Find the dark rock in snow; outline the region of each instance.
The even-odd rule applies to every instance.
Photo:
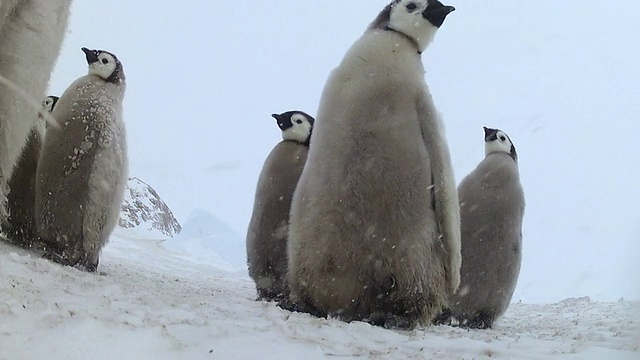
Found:
[[[121,211],[118,225],[123,228],[132,229],[146,230],[150,232],[159,232],[158,236],[164,236],[171,238],[178,234],[182,230],[181,226],[174,216],[172,212],[166,204],[152,187],[136,177],[131,177],[128,182],[123,202],[121,206]]]

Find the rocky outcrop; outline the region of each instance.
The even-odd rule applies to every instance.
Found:
[[[118,225],[124,228],[142,231],[156,232],[160,236],[171,238],[178,234],[182,229],[172,212],[166,204],[152,187],[136,177],[133,177],[128,180],[127,188],[122,206]]]

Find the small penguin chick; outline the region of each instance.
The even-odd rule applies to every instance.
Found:
[[[508,135],[502,131],[498,129],[489,128],[485,126],[483,127],[485,134],[485,156],[497,152],[501,152],[509,154],[513,159],[513,160],[517,162],[517,155],[515,147],[512,142]]]
[[[92,50],[82,46],[81,50],[85,53],[87,62],[89,66],[88,73],[90,75],[96,75],[106,81],[118,84],[122,84],[124,81],[124,74],[121,62],[118,59],[114,54],[104,50]]]
[[[276,119],[278,127],[281,129],[283,140],[295,141],[307,145],[309,144],[312,131],[315,119],[309,115],[301,111],[290,111],[280,114],[272,114],[271,116]]]
[[[46,97],[43,99],[42,104],[41,110],[38,112],[38,116],[39,120],[44,118],[46,113],[51,113],[53,110],[56,104],[59,99],[59,97],[51,95]]]
[[[52,112],[56,104],[59,99],[59,97],[51,95],[46,97],[45,98],[42,103],[42,107],[44,111],[51,112]]]
[[[443,23],[447,15],[455,10],[454,6],[444,5],[439,0],[396,0],[390,4],[390,10],[389,21],[385,28],[386,30],[395,31],[409,38],[416,44],[419,53],[422,53],[433,39],[436,32]]]
[[[9,217],[3,226],[3,230],[13,242],[26,248],[41,247],[37,232],[35,216],[35,180],[39,156],[45,132],[53,118],[50,114],[53,110],[58,100],[58,96],[46,96],[41,104],[41,108],[37,113],[38,120],[28,136],[8,184],[10,190],[7,197],[8,201]]]

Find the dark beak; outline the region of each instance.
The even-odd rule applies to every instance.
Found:
[[[278,121],[280,120],[281,116],[280,114],[272,114],[271,116]]]
[[[91,64],[98,61],[98,55],[97,51],[88,49],[86,47],[82,47],[81,50],[85,53],[87,62],[89,64]]]
[[[496,136],[497,130],[495,129],[489,128],[485,126],[483,126],[485,136],[485,140],[486,142],[495,140],[497,138]]]
[[[423,12],[423,17],[433,24],[434,26],[439,28],[443,23],[447,15],[454,11],[455,11],[455,7],[446,5],[436,6],[429,5]]]
[[[290,119],[289,120],[285,114],[272,114],[271,116],[275,119],[279,128],[283,131],[291,127],[292,125]]]

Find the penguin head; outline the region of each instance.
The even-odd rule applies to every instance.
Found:
[[[104,81],[116,84],[122,84],[125,79],[122,64],[114,54],[104,50],[93,50],[83,47],[82,50],[85,54],[89,69],[88,73],[91,75],[95,75],[103,79]]]
[[[59,99],[59,97],[51,95],[46,97],[45,97],[43,101],[42,102],[42,111],[45,112],[52,112]]]
[[[517,162],[517,153],[515,147],[507,134],[502,131],[498,129],[489,128],[484,125],[485,141],[485,156],[493,153],[500,152],[508,154]]]
[[[59,97],[51,95],[46,97],[45,97],[43,101],[42,100],[41,108],[38,112],[37,117],[38,115],[38,119],[45,119],[45,114],[50,113],[52,112],[59,99]],[[48,129],[49,122],[46,122],[46,126]]]
[[[301,111],[290,111],[280,114],[273,114],[271,115],[277,122],[278,127],[282,130],[282,138],[285,140],[294,141],[308,145],[309,143],[315,119],[309,115]]]
[[[385,28],[403,34],[414,41],[418,48],[419,53],[423,52],[431,41],[440,27],[443,23],[447,15],[455,10],[454,6],[443,5],[439,0],[394,0],[389,6],[389,19]]]

